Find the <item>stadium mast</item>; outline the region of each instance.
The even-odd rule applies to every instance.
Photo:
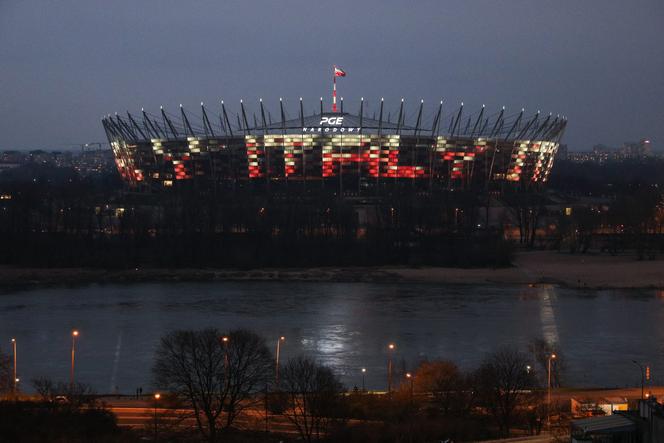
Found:
[[[339,77],[345,77],[346,75],[345,71],[341,69],[335,65],[333,65],[333,99],[332,112],[336,113],[337,111],[337,106],[336,95],[337,97],[336,88],[336,78]]]

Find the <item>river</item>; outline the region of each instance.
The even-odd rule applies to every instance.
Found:
[[[387,343],[396,343],[395,366],[411,368],[421,359],[442,358],[452,360],[465,369],[475,368],[486,354],[508,344],[525,350],[536,337],[559,343],[567,366],[563,381],[568,385],[613,387],[639,384],[640,374],[632,359],[652,366],[652,383],[664,384],[664,293],[654,290],[617,290],[591,291],[546,287],[355,283],[239,282],[144,284],[43,288],[0,294],[0,349],[7,354],[11,349],[10,338],[17,337],[19,386],[30,392],[30,380],[40,375],[68,381],[72,328],[80,331],[76,346],[76,380],[91,384],[98,392],[132,393],[139,386],[149,391],[154,351],[162,335],[170,330],[213,326],[222,329],[243,327],[258,331],[273,348],[279,335],[287,337],[282,346],[282,359],[305,353],[332,367],[349,388],[361,384],[361,368],[366,368],[366,388],[385,389]]]

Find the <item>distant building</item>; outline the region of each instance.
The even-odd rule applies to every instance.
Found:
[[[571,412],[574,417],[587,417],[599,415],[608,415],[612,414],[616,411],[628,411],[628,402],[626,398],[622,397],[605,397],[607,398],[593,399],[571,398]]]
[[[635,142],[624,142],[621,147],[617,148],[608,146],[603,144],[597,144],[592,147],[591,151],[569,152],[566,159],[575,162],[588,162],[603,163],[609,161],[615,161],[641,159],[649,157],[653,155],[650,140],[643,139],[637,143]]]
[[[33,164],[46,165],[61,168],[73,168],[82,176],[104,173],[109,173],[115,171],[116,167],[112,151],[108,149],[96,149],[92,150],[72,151],[55,151],[35,150],[28,152],[24,152],[11,150],[7,151],[0,151],[0,172],[6,170],[16,168],[28,164]]]
[[[659,443],[664,442],[664,406],[657,402],[656,398],[652,397],[645,400],[639,400],[637,410],[619,411],[614,410],[613,414],[571,421],[570,438],[571,443],[591,442],[634,443]]]

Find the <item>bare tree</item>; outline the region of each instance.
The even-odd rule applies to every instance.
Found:
[[[516,349],[505,347],[487,356],[477,372],[477,390],[484,405],[497,422],[501,434],[508,436],[519,412],[532,407],[538,395],[532,390],[536,385],[536,378],[533,370],[528,370],[528,360],[526,355]]]
[[[61,396],[63,401],[62,405],[72,408],[89,407],[98,407],[97,395],[90,385],[83,383],[76,383],[72,385],[68,382],[57,382],[47,377],[38,377],[32,380],[32,385],[43,401],[54,401]]]
[[[319,440],[326,435],[332,423],[341,419],[342,412],[341,397],[343,389],[342,385],[331,369],[318,364],[308,357],[298,357],[289,360],[281,371],[281,387],[289,397],[289,405],[283,414],[297,429],[302,439],[308,442]]]
[[[56,389],[55,384],[53,380],[47,377],[39,377],[32,380],[33,387],[37,393],[43,401],[51,401],[55,398],[56,394]]]
[[[272,363],[271,355],[263,339],[251,332],[244,330],[236,330],[224,335],[214,328],[197,331],[187,330],[173,332],[163,337],[157,350],[153,373],[156,386],[185,400],[192,409],[199,431],[209,442],[217,441],[219,431],[231,426],[239,413],[253,403],[255,393],[259,392],[271,378]]]
[[[417,392],[431,394],[436,404],[444,414],[448,414],[452,413],[457,414],[468,412],[471,406],[473,397],[473,390],[469,388],[469,379],[459,369],[453,362],[441,360],[436,361],[428,361],[422,362],[415,372],[414,383],[414,390]]]

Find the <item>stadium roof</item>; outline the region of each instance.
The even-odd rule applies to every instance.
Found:
[[[181,104],[179,115],[168,113],[162,107],[159,114],[151,114],[143,110],[139,115],[127,113],[126,117],[118,115],[101,118],[109,139],[137,142],[158,139],[178,140],[193,137],[204,138],[270,134],[316,132],[338,132],[320,129],[331,128],[354,133],[371,134],[395,134],[417,136],[434,136],[438,135],[461,138],[486,138],[500,140],[535,140],[558,141],[563,133],[568,121],[563,117],[536,113],[528,116],[523,109],[509,115],[504,108],[489,115],[484,106],[480,110],[469,113],[462,104],[457,108],[443,112],[443,103],[425,112],[423,101],[408,114],[404,108],[404,101],[392,112],[385,110],[381,99],[378,114],[374,108],[370,114],[362,101],[358,113],[339,112],[324,112],[321,101],[320,111],[305,115],[301,99],[296,118],[288,116],[280,99],[278,112],[279,118],[275,119],[260,100],[259,108],[249,111],[243,102],[240,103],[240,112],[230,114],[222,101],[220,114],[215,115],[207,111],[205,106],[201,103],[200,113],[185,112]]]

